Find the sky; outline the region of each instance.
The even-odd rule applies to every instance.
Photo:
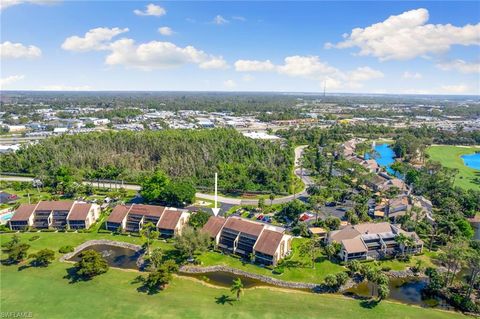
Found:
[[[18,0],[1,0],[0,81],[1,90],[63,90],[194,91],[257,91],[312,92],[345,93],[446,94],[480,94],[480,2],[454,1],[421,2],[411,1],[342,1],[276,2],[272,1],[230,2],[185,2]]]

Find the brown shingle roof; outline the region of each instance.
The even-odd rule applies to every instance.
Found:
[[[92,206],[92,204],[84,203],[76,203],[73,207],[68,217],[68,220],[78,220],[85,221]]]
[[[207,233],[212,237],[216,237],[222,228],[226,221],[226,219],[222,217],[218,216],[211,216],[205,225],[203,226],[202,231],[206,232]]]
[[[362,238],[354,238],[352,239],[348,239],[344,240],[341,242],[344,248],[347,252],[348,253],[352,253],[365,252],[368,250],[367,248],[361,239]]]
[[[13,217],[9,220],[14,221],[24,221],[28,220],[34,211],[34,210],[37,205],[38,204],[21,204],[15,211]]]
[[[268,230],[264,230],[261,234],[256,243],[254,247],[254,250],[268,255],[273,256],[279,245],[283,237],[283,234],[279,232]]]
[[[161,217],[165,209],[165,207],[161,206],[147,205],[140,204],[136,205],[133,205],[129,212],[129,213],[142,215],[147,216],[152,216]]]
[[[224,226],[224,228],[228,228],[234,230],[238,232],[241,232],[258,237],[262,231],[264,226],[262,224],[250,221],[247,221],[237,217],[229,217],[226,222]]]
[[[51,211],[55,210],[60,211],[70,211],[74,203],[73,201],[42,201],[38,203],[38,205],[35,210],[38,211]]]
[[[107,222],[117,223],[121,223],[127,214],[131,206],[121,205],[117,205],[112,211],[108,218]]]
[[[182,214],[182,211],[176,210],[165,210],[158,224],[158,229],[163,229],[174,230]]]

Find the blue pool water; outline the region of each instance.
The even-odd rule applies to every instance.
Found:
[[[475,154],[470,154],[461,156],[466,166],[475,169],[480,170],[480,153],[473,153]]]
[[[0,216],[0,220],[3,222],[9,221],[12,217],[14,213],[12,212],[10,213],[4,214]]]
[[[387,172],[393,175],[394,171],[389,166],[395,162],[395,155],[392,149],[390,148],[389,144],[379,144],[375,146],[375,151],[376,151],[378,155],[375,159],[379,165],[386,168]],[[370,154],[366,154],[365,158],[368,159],[370,158]]]

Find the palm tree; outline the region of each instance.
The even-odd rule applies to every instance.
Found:
[[[237,302],[240,298],[240,296],[243,292],[244,286],[240,278],[238,278],[234,280],[233,281],[230,291],[231,289],[231,292],[236,294],[236,296]]]
[[[272,192],[269,196],[269,198],[271,202],[271,207],[273,205],[273,201],[275,198],[275,194],[273,193]]]
[[[156,226],[151,222],[149,222],[144,225],[140,231],[140,235],[146,240],[147,252],[148,255],[150,255],[150,242],[154,239],[158,238],[160,234],[156,229]]]
[[[413,240],[413,239],[404,235],[403,233],[398,234],[395,239],[398,244],[400,245],[402,253],[402,256],[404,259],[405,255],[405,250],[414,245]]]

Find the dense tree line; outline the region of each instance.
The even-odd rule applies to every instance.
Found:
[[[231,129],[216,129],[212,130],[176,130],[133,132],[111,132],[68,135],[46,139],[37,144],[25,147],[15,153],[0,155],[0,165],[3,171],[33,174],[37,176],[50,176],[56,174],[59,167],[71,170],[75,175],[92,180],[97,178],[120,179],[133,182],[139,182],[158,168],[165,172],[172,179],[188,179],[196,185],[212,186],[214,173],[219,172],[219,186],[227,190],[259,190],[281,192],[288,192],[292,183],[293,155],[292,147],[266,141],[252,140]]]

